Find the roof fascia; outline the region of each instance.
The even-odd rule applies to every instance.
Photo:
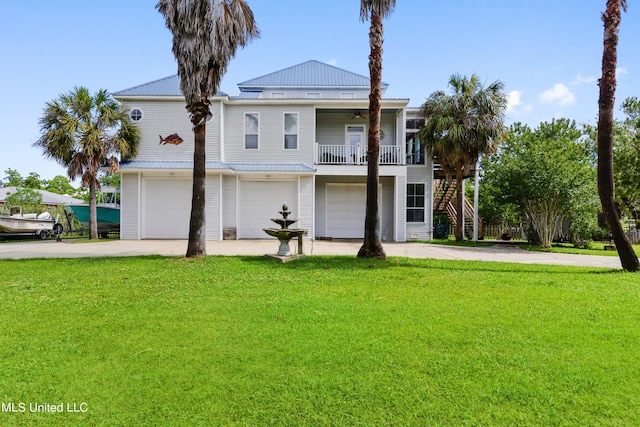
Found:
[[[267,90],[280,89],[297,89],[301,90],[316,89],[338,89],[342,90],[347,89],[356,90],[370,89],[370,85],[346,85],[342,86],[330,85],[237,85],[241,89],[247,89],[253,91],[262,90],[269,89]],[[382,84],[381,86],[387,87],[389,85]]]
[[[288,176],[286,175],[295,176],[312,176],[316,174],[316,171],[306,171],[284,170],[235,170],[234,168],[233,173],[237,175],[281,175]]]
[[[230,98],[225,101],[225,104],[236,105],[311,105],[321,107],[346,107],[351,108],[355,106],[359,108],[365,108],[369,102],[369,98],[347,99],[330,98],[325,99],[321,98]],[[389,107],[404,108],[411,101],[407,98],[400,98],[396,99],[381,99],[381,107]]]
[[[117,95],[119,96],[114,95],[114,98],[120,101],[178,101],[185,102],[185,99],[183,95]],[[210,101],[224,101],[229,99],[229,96],[218,96],[214,97],[209,97]]]

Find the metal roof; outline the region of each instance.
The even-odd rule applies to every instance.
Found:
[[[270,171],[305,172],[314,172],[317,170],[315,168],[308,166],[304,164],[229,164],[230,168],[236,171]]]
[[[296,164],[238,164],[219,162],[207,162],[205,167],[209,170],[214,169],[220,170],[224,169],[241,172],[258,172],[262,171],[267,172],[316,172],[315,168],[300,163]],[[120,163],[120,169],[182,169],[189,170],[193,169],[193,162],[173,162],[151,161],[131,161]]]
[[[120,163],[120,169],[189,169],[189,170],[193,169],[193,162],[163,161],[129,161]],[[231,169],[228,165],[222,162],[206,162],[206,169]]]
[[[83,203],[83,201],[79,199],[71,197],[71,196],[54,193],[44,190],[33,190],[41,194],[42,198],[42,204],[49,205],[61,205],[75,203]],[[0,188],[0,202],[5,202],[6,198],[9,194],[13,194],[17,191],[17,187],[13,186]]]
[[[257,88],[272,87],[289,87],[312,88],[328,87],[351,88],[370,88],[370,78],[324,63],[315,60],[311,60],[306,62],[296,65],[237,84],[243,93]],[[116,96],[183,96],[180,87],[180,80],[178,75],[174,75],[112,93]],[[215,96],[229,96],[226,93],[219,91]],[[388,88],[388,84],[382,82],[382,88]]]
[[[370,78],[324,63],[315,60],[311,60],[306,62],[293,66],[237,84],[240,88],[275,87],[291,86],[296,87],[370,87]],[[382,86],[389,86],[385,82]]]
[[[180,80],[178,75],[174,75],[130,88],[118,91],[113,94],[115,96],[183,96],[183,95],[180,89]],[[226,96],[228,95],[222,92],[218,92],[216,96]]]

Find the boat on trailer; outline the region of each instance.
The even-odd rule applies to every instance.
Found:
[[[97,213],[97,224],[98,232],[102,237],[106,237],[109,232],[120,232],[120,206],[117,197],[119,190],[117,187],[109,186],[103,186],[101,190],[97,195],[97,203],[96,207]],[[89,204],[67,204],[66,207],[71,210],[76,218],[85,228],[89,228],[90,217]]]
[[[32,213],[22,214],[22,206],[11,206],[9,215],[0,215],[0,232],[3,236],[34,235],[39,237],[44,240],[50,235],[55,234],[60,234],[64,227],[56,221],[47,211],[40,214]]]

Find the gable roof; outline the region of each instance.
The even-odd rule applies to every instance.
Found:
[[[183,95],[180,89],[180,80],[178,75],[174,75],[136,86],[113,93],[114,96],[183,96]],[[216,96],[227,96],[227,94],[219,91]]]
[[[369,77],[358,74],[324,63],[315,60],[311,60],[306,62],[286,68],[282,70],[261,76],[238,84],[241,90],[245,89],[265,87],[284,87],[288,86],[301,87],[370,87],[370,81]],[[389,85],[382,82],[383,88]]]
[[[355,88],[370,89],[370,78],[365,76],[314,60],[296,65],[237,84],[241,91],[245,92],[266,87],[289,87],[312,88],[334,87],[339,88]],[[183,96],[180,87],[180,80],[178,75],[173,75],[112,93],[115,97],[138,96]],[[226,93],[219,91],[216,96],[228,97]],[[389,85],[383,82],[381,86],[384,91]]]
[[[71,196],[54,193],[44,190],[33,190],[41,194],[42,198],[42,204],[49,205],[62,205],[72,203],[83,203],[83,201],[79,199],[71,197]],[[9,195],[15,193],[19,188],[12,186],[0,188],[0,203],[4,203]]]

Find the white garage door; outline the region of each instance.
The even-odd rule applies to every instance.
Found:
[[[327,236],[334,238],[363,238],[364,234],[365,209],[366,205],[366,184],[327,184],[327,215],[326,232]]]
[[[145,179],[144,188],[143,238],[152,239],[188,239],[192,190],[191,179]]]
[[[240,201],[238,215],[238,238],[246,239],[259,238],[270,238],[262,229],[267,228],[279,228],[278,224],[273,223],[270,219],[282,217],[279,213],[285,200],[292,214],[288,217],[294,219],[299,218],[298,205],[298,186],[297,181],[240,181]],[[297,227],[296,223],[291,227]]]

